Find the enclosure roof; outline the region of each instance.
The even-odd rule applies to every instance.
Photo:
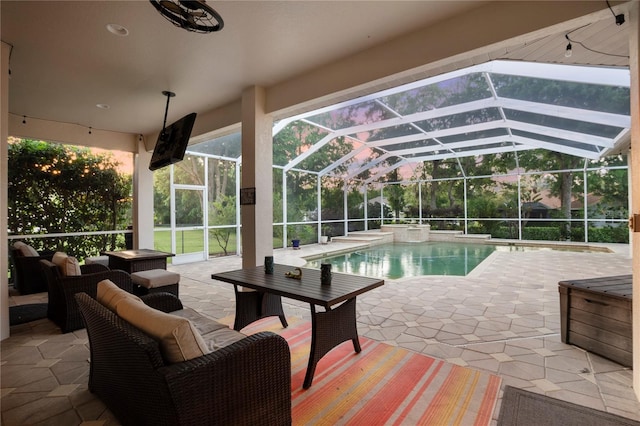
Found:
[[[630,140],[630,74],[627,68],[602,67],[535,63],[514,61],[493,61],[396,87],[280,121],[274,125],[274,164],[286,170],[302,170],[325,175],[338,175],[345,179],[355,179],[364,175],[369,182],[378,179],[397,167],[428,161],[538,149],[543,149],[594,160],[615,152]],[[240,135],[226,137],[195,146],[190,150],[236,157],[240,155]],[[287,146],[285,138],[290,145],[292,138],[298,146]]]

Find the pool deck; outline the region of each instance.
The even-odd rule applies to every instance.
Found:
[[[631,273],[632,264],[628,245],[597,245],[611,249],[609,253],[577,252],[552,250],[496,251],[468,276],[427,276],[386,281],[385,285],[358,297],[357,320],[359,333],[364,336],[464,366],[498,374],[504,383],[640,421],[640,406],[633,391],[631,370],[594,354],[561,342],[558,282],[562,280],[626,274]],[[39,388],[28,377],[34,369],[27,364],[30,358],[26,352],[38,350],[28,341],[31,334],[38,342],[69,338],[86,347],[86,333],[83,329],[63,336],[45,320],[12,327],[12,337],[2,342],[2,417],[20,418],[21,410],[31,413],[28,394]],[[169,269],[181,273],[180,296],[184,304],[214,318],[230,318],[234,315],[235,300],[232,286],[210,279],[211,273],[241,268],[242,260],[238,255],[183,265],[170,265]],[[353,250],[363,244],[335,241],[325,245],[304,245],[300,250],[282,249],[273,251],[276,263],[304,266],[306,257]],[[286,315],[310,319],[308,304],[284,298],[283,303]],[[89,404],[92,396],[86,392],[86,383],[78,382],[77,388],[65,383],[51,393],[58,395],[67,390],[70,399],[83,389],[81,398]],[[31,303],[47,296],[39,295],[11,297],[10,304]],[[16,406],[11,396],[21,392],[23,406]],[[21,359],[12,361],[11,353],[21,353]],[[20,384],[8,388],[18,375]],[[492,424],[496,424],[499,406],[494,413]],[[40,357],[34,357],[45,368]]]

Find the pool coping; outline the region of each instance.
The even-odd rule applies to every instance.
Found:
[[[443,240],[408,243],[400,243],[404,244],[445,243],[458,243],[491,245],[505,247],[525,247],[566,251],[620,254],[628,250],[628,244],[616,244],[621,247],[614,248],[615,244],[574,242],[566,241],[540,241],[524,240],[464,238],[457,238],[453,240]],[[364,242],[361,235],[351,241],[344,237],[325,244],[314,244],[302,246],[302,251],[295,253],[300,261],[297,266],[303,266],[308,262],[331,256],[335,256],[356,251],[362,249],[367,249],[385,243],[394,243],[380,238],[371,238]],[[492,253],[466,275],[454,275],[453,277],[473,278],[478,276],[496,260],[501,251],[497,250]],[[393,279],[384,277],[385,280],[396,281],[407,279],[414,279],[417,277],[404,277]],[[421,275],[418,277],[427,277],[432,276],[447,277],[447,275]],[[319,250],[307,254],[303,253],[305,249]],[[375,233],[368,232],[368,237],[374,237]],[[288,257],[294,253],[288,253]]]
[[[445,242],[491,245],[510,247],[529,247],[584,252],[613,253],[616,252],[606,245],[597,245],[593,243],[587,243],[564,241],[542,241],[522,240],[492,239],[480,240],[471,238],[466,240],[461,238],[453,241],[447,240],[428,241],[422,242],[403,242],[400,244],[447,243]],[[307,254],[299,256],[306,261],[316,260],[323,257],[338,255],[352,252],[355,250],[372,247],[390,242],[378,240],[365,242],[361,240],[356,240],[359,242],[348,244],[332,251],[330,243],[322,245],[328,249],[321,252]],[[347,240],[339,240],[343,243],[347,243]]]

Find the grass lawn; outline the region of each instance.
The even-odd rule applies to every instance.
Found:
[[[176,254],[193,253],[203,251],[204,244],[203,239],[203,230],[177,231]],[[160,251],[171,252],[171,232],[168,230],[155,230],[154,235],[155,249]],[[224,250],[222,249],[213,235],[212,231],[209,231],[209,256],[213,256],[224,255]],[[229,237],[229,241],[227,247],[227,253],[231,255],[236,253],[237,245],[236,235],[233,231]],[[282,237],[274,236],[273,243],[273,248],[282,248],[283,244]]]
[[[203,230],[188,230],[186,231],[178,231],[176,234],[176,254],[200,252],[204,250]],[[156,250],[171,252],[171,232],[168,230],[154,231],[154,243]],[[224,254],[224,250],[219,245],[214,237],[210,234],[209,243],[209,255],[213,255]],[[231,233],[227,247],[227,252],[231,254],[236,252],[236,242],[235,233]]]

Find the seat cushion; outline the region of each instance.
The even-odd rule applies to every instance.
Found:
[[[141,330],[159,342],[162,355],[167,363],[176,363],[199,357],[209,352],[207,345],[195,327],[188,319],[159,311],[144,304],[127,298],[117,303],[117,313],[120,317]]]
[[[189,308],[185,308],[180,310],[172,312],[173,315],[179,316],[190,320],[198,331],[203,336],[211,332],[222,329],[229,329],[228,326],[208,317],[202,315],[193,309]]]
[[[162,269],[152,269],[132,273],[131,276],[133,283],[144,287],[148,289],[179,283],[180,277],[178,273],[173,272]]]
[[[202,335],[204,341],[209,352],[213,352],[219,349],[223,348],[241,340],[246,337],[245,335],[228,327],[223,327],[225,328],[218,329]]]
[[[61,272],[63,276],[74,276],[81,275],[81,271],[80,266],[78,261],[75,257],[69,256],[63,252],[55,252],[55,253],[52,259],[52,263],[56,264]]]
[[[236,342],[246,337],[245,335],[232,329],[228,326],[208,317],[205,316],[190,308],[186,308],[171,313],[190,320],[201,335],[206,345],[209,352],[212,352]]]
[[[35,257],[39,256],[39,253],[31,246],[26,244],[26,243],[19,241],[18,241],[14,243],[13,247],[17,250],[23,255],[21,256],[30,257]]]
[[[122,289],[110,280],[106,279],[107,280],[100,281],[97,285],[97,301],[99,302],[112,311],[117,313],[117,306],[122,300],[129,299],[139,303],[143,303],[141,299],[137,296]]]

